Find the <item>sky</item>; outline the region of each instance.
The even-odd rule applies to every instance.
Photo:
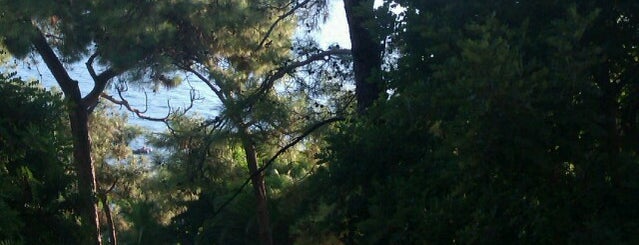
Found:
[[[326,23],[321,26],[318,35],[318,40],[320,47],[325,48],[332,44],[336,43],[345,48],[351,48],[347,22],[344,10],[343,0],[329,0],[329,17]],[[374,7],[377,8],[383,4],[383,0],[374,0]],[[396,13],[406,10],[400,6],[391,10]]]
[[[347,23],[342,0],[329,0],[329,17],[326,23],[320,27],[320,30],[318,34],[318,41],[321,47],[325,48],[332,44],[336,43],[345,48],[351,48],[350,40]]]

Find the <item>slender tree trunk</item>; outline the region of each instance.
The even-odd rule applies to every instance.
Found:
[[[111,245],[117,245],[117,233],[115,225],[108,202],[108,198],[107,193],[101,193],[100,196],[101,201],[103,206],[103,210],[105,214],[107,223],[110,230],[109,232],[110,242]]]
[[[257,155],[255,148],[255,144],[253,143],[245,129],[243,129],[244,133],[241,135],[243,147],[245,152],[248,166],[251,176],[251,180],[256,200],[256,208],[260,241],[262,245],[273,245],[272,234],[270,228],[270,220],[267,202],[267,196],[263,173],[258,173],[259,168],[258,164]]]
[[[356,86],[357,110],[361,114],[377,100],[382,91],[380,74],[381,64],[381,53],[382,47],[379,40],[373,36],[371,32],[365,28],[365,23],[372,20],[373,1],[367,0],[344,0],[344,6],[349,28],[351,42],[354,74]],[[361,8],[370,9],[370,11],[361,11]],[[360,13],[370,13],[366,15]],[[363,4],[369,4],[368,6]]]
[[[86,230],[86,234],[80,244],[101,244],[101,239],[98,214],[96,191],[95,169],[93,161],[91,157],[91,141],[89,136],[88,121],[88,112],[87,107],[84,103],[82,97],[77,81],[71,79],[66,70],[52,49],[47,42],[43,34],[39,32],[32,38],[32,43],[42,58],[63,91],[67,105],[73,141],[73,149],[74,163],[78,177],[78,192],[79,211],[82,221],[82,227]]]
[[[96,190],[95,168],[91,156],[91,142],[88,129],[88,113],[80,101],[71,104],[69,114],[74,148],[73,152],[75,165],[77,169],[80,213],[83,220],[82,224],[88,233],[87,240],[83,241],[83,244],[101,244],[101,240],[98,213]]]

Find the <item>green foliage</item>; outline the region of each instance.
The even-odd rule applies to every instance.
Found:
[[[121,114],[114,108],[104,104],[99,104],[90,118],[90,127],[92,143],[92,152],[94,160],[98,165],[107,166],[104,164],[114,165],[128,163],[131,161],[132,151],[129,146],[130,142],[142,134],[142,129],[128,124],[126,115]]]
[[[0,110],[0,213],[3,217],[0,222],[0,240],[28,244],[38,243],[61,244],[74,243],[78,237],[79,228],[75,222],[77,216],[73,205],[75,198],[72,193],[74,189],[70,155],[71,143],[68,129],[65,125],[62,100],[59,94],[49,92],[39,87],[36,82],[27,83],[9,75],[0,74],[0,96],[5,104]]]
[[[383,5],[401,4],[407,11],[394,15],[377,9],[376,23],[367,23],[391,52],[383,76],[388,95],[362,115],[333,127],[326,141],[313,134],[281,156],[265,171],[271,227],[276,244],[443,244],[459,243],[504,244],[520,243],[529,244],[638,243],[639,213],[638,151],[639,123],[639,73],[637,68],[639,37],[636,1],[594,1],[565,2],[549,1],[397,1]],[[290,1],[159,1],[141,2],[73,1],[68,3],[0,0],[0,41],[15,56],[31,53],[31,41],[36,30],[42,31],[65,63],[73,63],[96,51],[100,63],[138,79],[145,77],[170,87],[180,83],[180,76],[162,74],[177,67],[208,82],[222,104],[218,118],[210,119],[177,116],[170,119],[170,131],[151,140],[160,151],[149,158],[132,155],[129,143],[142,132],[126,125],[126,118],[110,109],[99,106],[91,119],[92,156],[97,164],[100,194],[106,193],[122,243],[239,244],[256,242],[259,228],[254,193],[249,189],[237,192],[247,178],[246,146],[255,147],[260,165],[313,122],[349,110],[351,95],[344,91],[346,60],[303,67],[308,76],[299,76],[292,70],[271,81],[282,67],[296,63],[289,58],[297,52],[301,60],[319,51],[312,45],[290,49],[295,18],[282,20],[264,40],[275,19],[289,10]],[[0,96],[6,104],[0,113],[0,243],[72,243],[79,238],[70,161],[70,143],[59,96],[2,74],[0,84]]]
[[[5,46],[0,41],[0,68],[4,68],[4,67],[9,59],[10,57],[10,55],[8,51],[7,51]],[[5,72],[3,71],[2,71],[3,73]]]
[[[167,135],[159,135],[152,139],[152,145],[168,153],[157,156],[154,160],[154,176],[148,179],[143,186],[148,201],[154,203],[163,217],[156,217],[155,221],[162,226],[157,229],[164,229],[166,233],[172,234],[171,241],[189,244],[194,243],[213,243],[218,241],[218,235],[225,229],[236,226],[231,220],[240,223],[245,219],[225,219],[220,215],[213,218],[213,213],[240,183],[244,174],[245,162],[243,155],[236,143],[232,142],[223,132],[217,132],[213,134],[211,129],[201,123],[201,118],[174,117],[171,121],[172,133]],[[231,235],[230,239],[240,238]],[[241,212],[245,215],[251,212]]]
[[[635,104],[626,99],[636,96],[637,79],[635,47],[639,42],[634,18],[626,18],[639,8],[633,1],[621,1],[613,5],[592,1],[574,3],[503,1],[424,2],[398,1],[407,8],[401,28],[405,30],[394,35],[392,41],[401,52],[396,69],[386,75],[392,96],[364,116],[342,126],[330,140],[331,144],[324,158],[329,165],[327,172],[315,176],[316,185],[332,186],[331,192],[324,192],[323,202],[335,204],[325,216],[326,208],[316,208],[309,217],[319,217],[329,228],[312,235],[320,237],[337,236],[345,243],[366,244],[461,244],[636,243],[638,187],[635,175],[639,171],[635,130],[637,126]]]
[[[309,103],[298,97],[288,97],[281,91],[286,89],[283,82],[299,67],[310,62],[290,61],[290,39],[295,18],[279,19],[275,22],[256,19],[252,16],[244,16],[238,19],[259,25],[252,29],[231,30],[229,37],[230,52],[224,53],[214,46],[204,46],[190,49],[205,51],[193,57],[181,57],[189,66],[182,68],[207,83],[222,104],[219,116],[214,120],[207,120],[203,123],[193,122],[190,126],[178,121],[177,133],[168,138],[173,155],[169,161],[189,175],[182,176],[172,168],[170,176],[180,179],[177,183],[189,183],[183,187],[194,194],[193,200],[185,200],[183,206],[187,209],[173,219],[176,229],[183,243],[235,243],[248,242],[240,232],[270,235],[272,229],[283,229],[285,233],[273,233],[276,241],[286,241],[291,217],[279,217],[275,228],[268,227],[273,215],[262,215],[277,209],[263,210],[267,206],[258,204],[266,202],[264,196],[247,191],[239,192],[235,191],[253,171],[258,171],[277,150],[316,118],[299,112],[307,112]],[[289,156],[281,156],[266,172],[265,185],[257,175],[252,183],[254,189],[266,188],[270,198],[276,199],[286,195],[286,189],[293,185],[298,173],[309,171],[311,164],[307,164],[308,156]],[[240,13],[250,13],[260,12],[259,18],[268,17],[276,19],[297,3],[287,1],[283,8],[273,8],[251,2],[235,5]],[[219,213],[204,213],[203,205],[218,210],[230,198],[235,198],[232,204]],[[271,239],[261,236],[262,243]],[[285,2],[273,1],[279,5]],[[250,199],[251,194],[258,200]],[[179,126],[187,126],[188,131]],[[234,9],[229,14],[236,14]]]
[[[183,243],[219,243],[223,244],[236,243],[254,243],[254,238],[245,236],[246,232],[257,233],[258,228],[255,219],[255,202],[251,188],[245,188],[228,206],[216,213],[226,201],[233,197],[238,189],[248,177],[245,154],[238,141],[230,136],[234,133],[219,127],[221,122],[202,124],[202,118],[175,117],[171,122],[172,133],[154,139],[152,144],[170,153],[153,160],[158,164],[155,168],[155,175],[142,187],[149,201],[155,203],[164,217],[156,217],[156,221],[163,224],[161,228],[173,235],[172,241]],[[294,217],[290,217],[289,203],[283,197],[298,179],[305,177],[311,165],[306,162],[307,154],[292,154],[285,155],[268,170],[269,174],[266,179],[271,199],[270,204],[278,208],[273,208],[274,229],[282,229],[285,233],[274,233],[276,240],[282,242],[288,240],[287,231]],[[267,146],[262,146],[263,150],[268,153]],[[285,201],[280,202],[282,197]]]
[[[179,79],[168,78],[168,71],[174,70],[176,64],[189,66],[193,61],[200,61],[213,67],[232,65],[235,69],[250,70],[256,73],[263,73],[272,69],[273,65],[265,61],[274,61],[290,47],[288,38],[292,32],[293,21],[282,21],[271,33],[268,43],[268,48],[258,48],[259,39],[266,35],[274,19],[287,9],[268,6],[285,6],[289,1],[277,0],[257,2],[240,0],[236,1],[194,1],[190,0],[137,2],[121,1],[87,1],[68,3],[29,1],[17,1],[2,0],[0,4],[2,18],[0,18],[0,42],[4,44],[13,55],[20,58],[34,51],[31,43],[34,37],[40,32],[47,37],[49,45],[59,53],[61,62],[71,64],[85,59],[92,54],[97,54],[97,61],[106,67],[114,69],[118,74],[123,73],[133,80],[150,80],[160,84],[174,85]]]
[[[141,186],[148,177],[150,171],[147,165],[149,160],[145,157],[133,155],[130,146],[132,140],[142,135],[142,129],[128,124],[126,116],[107,104],[99,104],[91,115],[90,120],[90,134],[92,141],[92,155],[97,169],[98,195],[107,198],[100,200],[102,210],[107,204],[110,209],[116,229],[116,233],[122,242],[136,242],[140,239],[146,239],[150,233],[141,234],[137,233],[139,227],[147,227],[148,224],[137,225],[139,215],[132,215],[134,221],[130,221],[128,214],[134,212],[140,213],[134,207],[145,198]],[[101,216],[101,222],[104,240],[110,239],[106,235],[111,230],[105,216]]]
[[[213,78],[224,95],[233,101],[228,104],[234,118],[253,120],[251,127],[264,129],[257,130],[256,137],[264,137],[278,127],[286,127],[287,114],[278,98],[270,97],[258,104],[246,105],[247,92],[254,92],[262,87],[253,78],[268,76],[279,62],[283,62],[288,55],[294,22],[294,18],[278,21],[276,29],[271,29],[276,18],[288,11],[292,4],[289,0],[258,1],[161,1],[139,2],[115,1],[50,2],[24,1],[20,2],[0,0],[0,39],[15,56],[22,57],[32,52],[34,47],[38,47],[49,67],[53,67],[50,57],[45,55],[38,39],[42,34],[47,40],[47,45],[56,51],[62,63],[73,64],[90,56],[88,65],[90,74],[93,58],[105,68],[107,80],[112,76],[126,75],[129,80],[150,80],[170,86],[176,84],[179,78],[163,74],[176,68],[200,70],[200,64],[208,69],[203,76]],[[129,150],[126,145],[129,136],[118,124],[118,119],[103,118],[99,116],[92,120],[94,143],[92,155],[104,173],[98,174],[103,190],[110,184],[115,184],[120,177],[127,180],[119,184],[116,192],[124,190],[126,198],[115,201],[129,219],[132,234],[138,236],[137,242],[153,242],[147,239],[161,239],[153,234],[162,234],[158,227],[166,226],[170,217],[174,216],[182,204],[174,201],[191,201],[202,192],[196,189],[220,183],[222,178],[206,172],[204,162],[208,160],[209,143],[207,137],[196,139],[207,145],[196,145],[190,136],[187,144],[176,155],[186,153],[186,173],[166,171],[162,169],[142,169],[113,167],[112,163],[128,163]],[[170,178],[172,174],[183,175],[194,184],[195,188],[184,191],[161,187],[162,177]],[[241,114],[254,105],[261,110],[275,104],[278,108],[265,113],[257,113],[250,118]],[[129,174],[136,171],[156,175],[161,178],[141,181]],[[223,150],[230,147],[234,160],[239,156],[236,143],[220,146]],[[160,217],[147,215],[156,211],[156,205],[166,212]],[[75,88],[74,82],[66,81],[68,86],[63,86],[65,93]],[[97,93],[105,81],[92,76],[96,83]],[[158,223],[153,227],[154,233],[149,231],[148,219]],[[237,125],[231,129],[226,128],[222,135],[230,135],[230,130],[238,129]],[[59,71],[55,74],[57,79],[66,71]],[[74,99],[80,94],[66,94]],[[231,163],[235,166],[244,164],[240,161]],[[226,166],[211,165],[222,170]],[[204,183],[212,178],[216,182]],[[61,86],[65,81],[59,80]]]

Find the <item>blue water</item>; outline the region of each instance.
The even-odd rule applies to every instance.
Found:
[[[204,83],[193,77],[184,76],[185,80],[178,86],[170,89],[162,87],[154,89],[152,84],[141,84],[130,81],[127,92],[122,93],[133,107],[139,110],[146,110],[145,116],[162,118],[166,116],[169,111],[168,102],[173,110],[187,107],[190,102],[190,90],[194,89],[198,98],[194,103],[193,107],[188,111],[187,115],[203,117],[203,119],[214,118],[219,112],[220,104],[214,94]],[[330,1],[329,19],[320,25],[320,30],[314,30],[312,34],[322,48],[326,48],[331,45],[336,43],[345,48],[350,48],[350,43],[342,1]],[[32,57],[15,63],[18,75],[25,79],[34,79],[40,81],[45,88],[60,88],[46,66],[36,54]],[[93,82],[83,61],[66,67],[71,77],[79,82],[80,90],[85,96],[93,87]],[[122,112],[128,114],[129,123],[142,127],[153,133],[160,133],[167,130],[165,123],[145,120],[138,117],[124,108],[120,108]],[[117,90],[112,85],[104,92],[118,98]],[[300,29],[298,35],[305,35],[304,30]],[[103,99],[103,103],[111,103]]]
[[[160,118],[166,117],[170,110],[175,111],[181,111],[190,105],[191,97],[191,90],[193,90],[197,98],[193,103],[192,107],[185,115],[200,117],[204,119],[215,117],[220,110],[220,104],[211,90],[202,82],[187,76],[182,76],[185,78],[179,86],[170,89],[162,86],[156,87],[149,83],[129,82],[127,90],[122,94],[132,107],[141,111],[145,111],[144,115],[151,117]],[[19,76],[25,80],[38,80],[43,87],[61,91],[55,79],[46,66],[37,56],[24,61],[16,61],[14,68]],[[126,115],[130,124],[141,127],[148,133],[154,134],[168,132],[165,123],[142,119],[122,106],[116,105],[105,99],[101,99],[101,103],[111,103],[122,113]],[[66,66],[71,79],[77,80],[83,96],[89,93],[93,87],[93,82],[83,62]],[[129,144],[134,150],[147,146],[146,137],[138,137]],[[105,92],[119,100],[118,91],[114,85],[107,87]]]
[[[128,90],[122,93],[124,98],[130,103],[132,107],[142,111],[146,110],[144,115],[157,118],[165,117],[170,110],[169,105],[173,111],[180,110],[180,111],[189,106],[191,98],[191,90],[194,90],[195,94],[198,99],[193,102],[193,106],[186,114],[206,118],[214,118],[219,110],[219,102],[215,96],[205,84],[199,80],[184,76],[185,78],[180,85],[174,88],[168,88],[161,86],[154,89],[154,85],[149,83],[144,83],[128,82]],[[17,74],[24,79],[34,79],[39,81],[46,88],[59,88],[58,84],[43,62],[34,59],[28,62],[20,61],[17,62]],[[78,81],[82,94],[85,95],[89,93],[93,87],[93,81],[83,63],[80,63],[67,66],[67,70],[72,78]],[[127,110],[123,107],[116,105],[116,108],[120,108],[120,111],[128,115],[129,123],[142,127],[151,132],[160,133],[167,129],[164,123],[142,119]],[[113,86],[109,86],[105,92],[119,100],[117,89]],[[112,103],[104,99],[101,99],[101,103]]]
[[[193,88],[198,98],[194,103],[192,108],[188,111],[187,115],[200,117],[204,119],[215,118],[220,110],[220,104],[212,91],[202,82],[195,78],[191,79],[186,75],[184,80],[179,86],[170,89],[162,87],[154,88],[152,84],[141,84],[130,81],[127,91],[122,94],[133,107],[139,110],[146,110],[145,115],[158,118],[165,117],[169,111],[168,102],[173,110],[187,107],[190,103],[190,93]],[[320,30],[314,30],[312,34],[318,42],[322,49],[336,43],[345,48],[350,48],[350,43],[342,1],[330,1],[329,19],[321,25]],[[36,54],[27,61],[17,61],[15,68],[19,76],[26,80],[31,79],[38,80],[46,88],[60,88],[46,66]],[[70,76],[78,82],[83,95],[88,94],[93,87],[93,82],[83,62],[66,66]],[[166,125],[161,122],[156,122],[143,119],[121,107],[120,111],[128,116],[129,123],[142,127],[151,133],[162,133],[167,131]],[[135,149],[140,148],[146,144],[143,138],[138,138],[130,145]],[[112,85],[104,92],[118,98],[117,90]],[[305,35],[305,30],[299,30],[299,35]],[[103,99],[101,103],[111,103]]]

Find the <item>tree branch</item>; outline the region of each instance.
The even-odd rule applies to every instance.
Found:
[[[120,99],[120,100],[117,99],[105,93],[101,93],[101,97],[106,99],[111,102],[118,105],[123,106],[129,111],[132,112],[138,116],[139,118],[151,121],[164,122],[168,121],[167,120],[170,115],[170,110],[166,117],[160,118],[150,117],[143,114],[143,112],[139,111],[139,110],[132,107],[127,100],[122,97],[121,91],[118,91]]]
[[[224,102],[225,104],[226,98],[221,91],[221,90],[216,87],[210,80],[200,73],[191,67],[187,65],[176,65],[180,68],[195,75],[211,89],[216,95],[220,100],[223,104]]]
[[[324,51],[311,55],[307,58],[305,60],[294,62],[278,69],[274,74],[268,77],[265,82],[267,84],[272,83],[276,80],[280,79],[286,74],[291,72],[298,68],[309,64],[315,61],[324,59],[325,57],[337,55],[351,55],[351,50],[347,49],[330,49],[325,51]]]
[[[278,17],[276,21],[271,25],[267,32],[258,45],[255,49],[255,51],[256,51],[263,47],[265,43],[266,42],[277,25],[286,18],[293,14],[295,11],[307,4],[311,0],[306,0],[291,8],[289,11]]]
[[[270,90],[275,82],[283,77],[287,74],[294,71],[298,68],[309,64],[316,61],[324,59],[324,58],[336,55],[350,55],[352,50],[346,49],[332,49],[324,51],[311,55],[303,60],[295,62],[279,68],[270,75],[266,77],[264,81],[260,86],[258,90],[248,98],[248,105],[250,106],[261,96]]]
[[[95,107],[99,98],[101,94],[105,89],[108,81],[114,77],[120,74],[120,73],[111,68],[109,68],[102,72],[101,74],[97,75],[93,66],[94,60],[100,54],[96,53],[92,54],[89,58],[85,64],[89,73],[94,81],[94,86],[91,92],[83,98],[84,103],[90,111]]]
[[[148,102],[145,102],[145,110],[141,111],[137,109],[132,107],[122,94],[122,89],[117,89],[120,100],[119,100],[105,93],[101,93],[101,97],[106,99],[113,103],[118,105],[123,106],[129,111],[134,113],[138,118],[146,120],[159,122],[163,122],[166,126],[171,132],[171,133],[175,133],[175,129],[171,127],[168,120],[172,113],[174,112],[169,101],[167,101],[167,106],[169,110],[166,116],[161,118],[152,117],[144,115],[148,108]],[[181,114],[186,114],[194,105],[194,101],[200,99],[196,97],[195,89],[192,88],[190,91],[190,104],[182,110]],[[145,94],[145,101],[147,101],[146,92]],[[176,111],[180,110],[179,106]]]
[[[119,180],[119,178],[116,178],[109,188],[105,190],[104,191],[103,189],[101,194],[105,195],[109,193],[114,189],[116,185]]]
[[[93,67],[93,63],[95,59],[98,55],[98,53],[96,52],[91,55],[85,64],[87,68],[89,73],[94,80],[96,80],[97,76],[95,71]]]
[[[260,174],[267,168],[282,154],[302,140],[309,135],[318,129],[323,126],[334,122],[346,120],[342,117],[335,117],[317,123],[313,125],[293,140],[283,147],[261,167],[256,171],[250,175],[231,197],[224,202],[213,214],[213,218],[218,214],[236,198],[248,184],[252,178]]]
[[[36,33],[31,41],[34,46],[36,50],[40,55],[61,88],[64,93],[68,98],[72,98],[74,102],[81,102],[81,94],[77,82],[71,78],[51,47],[47,42],[45,37],[42,32],[38,28],[34,27]]]

